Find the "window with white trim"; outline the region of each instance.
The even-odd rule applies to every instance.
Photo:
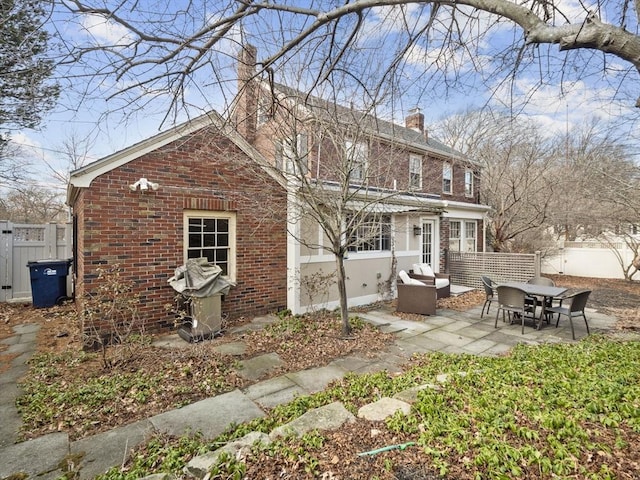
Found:
[[[361,219],[361,220],[349,237],[348,251],[353,252],[378,251],[389,251],[391,248],[391,217],[388,215],[382,215],[370,214]],[[348,218],[348,223],[352,220]]]
[[[260,97],[258,101],[257,108],[257,127],[261,126],[268,122],[272,117],[272,109],[269,101],[265,97]]]
[[[422,156],[416,155],[409,155],[409,179],[410,181],[409,185],[411,190],[418,190],[422,189]]]
[[[309,151],[308,144],[308,135],[305,133],[296,134],[295,143],[292,139],[278,140],[275,143],[275,165],[278,170],[283,170],[290,174],[297,174],[306,175],[308,172]]]
[[[475,252],[477,243],[476,242],[476,221],[465,221],[465,252]]]
[[[450,220],[449,246],[449,250],[453,252],[477,252],[477,222],[474,220]]]
[[[452,165],[448,162],[443,162],[443,174],[442,172],[443,183],[442,190],[443,188],[443,193],[448,193],[448,194],[452,193]]]
[[[474,191],[474,171],[468,168],[465,171],[465,196],[468,197],[473,197]]]
[[[235,278],[235,243],[236,221],[235,214],[231,212],[218,212],[190,211],[184,213],[184,236],[185,259],[205,257],[207,261],[220,267],[224,275]]]
[[[350,169],[350,181],[359,183],[364,181],[367,167],[368,151],[368,145],[364,142],[356,142],[349,140],[345,140],[345,146],[346,164]]]
[[[449,250],[453,252],[459,252],[461,245],[461,221],[452,220],[450,221],[449,246]]]

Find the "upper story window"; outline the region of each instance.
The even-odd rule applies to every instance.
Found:
[[[184,214],[185,229],[184,250],[185,259],[205,257],[208,262],[219,266],[222,270],[222,274],[234,278],[235,274],[235,231],[236,225],[235,214],[228,212],[189,211]]]
[[[360,182],[364,181],[367,167],[368,149],[366,142],[355,142],[348,139],[345,143],[346,164],[349,168],[351,181],[356,182]]]
[[[349,243],[348,250],[352,252],[377,251],[387,251],[391,249],[391,217],[388,215],[376,215],[372,214],[364,217],[361,221],[354,229],[349,237]]]
[[[443,181],[443,193],[452,193],[452,165],[448,162],[443,162],[443,171],[442,175]]]
[[[468,168],[465,171],[465,196],[470,197],[474,195],[474,171]]]
[[[296,134],[295,141],[291,139],[279,140],[275,142],[275,164],[276,168],[290,174],[297,174],[306,175],[308,172],[309,153],[308,140],[308,135],[305,133]]]
[[[409,185],[411,190],[418,190],[422,189],[422,157],[418,155],[409,155],[409,177],[410,181]]]
[[[263,125],[269,121],[272,117],[272,109],[269,101],[265,97],[260,97],[258,101],[257,108],[257,113],[256,118],[258,128]]]

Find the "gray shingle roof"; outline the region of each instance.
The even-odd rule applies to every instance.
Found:
[[[451,148],[429,135],[425,135],[418,131],[382,119],[369,113],[346,107],[328,101],[316,96],[305,93],[282,84],[274,83],[273,87],[276,93],[287,99],[292,99],[297,103],[313,111],[314,115],[322,115],[338,121],[346,125],[355,124],[359,125],[371,134],[388,138],[414,148],[449,157],[469,160],[460,152]]]

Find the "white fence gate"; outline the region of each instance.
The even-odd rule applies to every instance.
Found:
[[[40,225],[24,224],[16,224],[5,221],[0,221],[0,302],[6,302],[12,300],[29,300],[31,296],[30,271],[26,264],[31,261],[56,259],[65,260],[73,257],[72,242],[72,224],[44,224]],[[67,293],[71,294],[71,273],[67,279]]]

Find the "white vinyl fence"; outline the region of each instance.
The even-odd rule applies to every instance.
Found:
[[[40,260],[64,260],[69,259],[73,256],[72,243],[72,224],[43,224],[39,225],[25,224],[16,224],[5,221],[0,221],[0,302],[5,302],[13,300],[24,300],[29,301],[31,297],[30,270],[27,266],[28,262]],[[71,272],[67,279],[67,293],[71,294]]]
[[[562,274],[574,276],[601,278],[624,278],[622,268],[616,254],[605,244],[597,242],[588,242],[565,242],[564,247],[560,248],[555,254],[546,254],[542,261],[542,272],[549,274]],[[630,265],[633,260],[633,252],[621,242],[615,246],[625,265]]]

